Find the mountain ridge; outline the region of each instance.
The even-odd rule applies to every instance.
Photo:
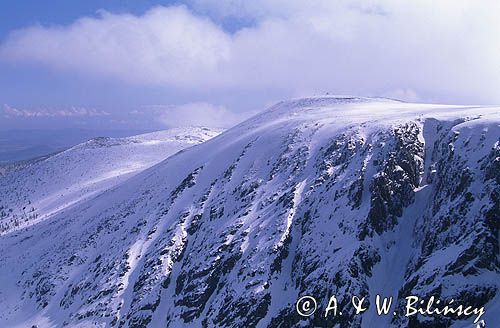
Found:
[[[0,322],[14,322],[13,327],[31,324],[47,327],[64,325],[115,327],[224,327],[359,326],[460,326],[472,324],[472,320],[401,315],[404,295],[437,296],[486,306],[485,322],[494,323],[498,314],[498,249],[499,111],[497,107],[431,105],[381,101],[339,103],[323,97],[282,103],[195,147],[187,149],[136,175],[123,184],[32,227],[0,238],[0,246],[7,251],[0,258],[0,271],[12,288],[0,294],[0,303],[6,310],[0,318]],[[396,293],[398,317],[356,316],[348,305],[350,295],[372,295],[378,291]],[[301,295],[315,295],[323,307],[329,296],[336,295],[344,309],[344,316],[324,318],[320,312],[310,317],[299,317],[294,305]]]
[[[0,233],[31,224],[40,219],[52,215],[76,202],[80,202],[123,182],[133,175],[157,163],[178,151],[206,140],[218,134],[222,130],[199,127],[188,127],[154,132],[128,137],[117,138],[103,137],[94,138],[60,152],[35,159],[31,161],[24,161],[13,167],[0,178],[0,206],[1,212]]]

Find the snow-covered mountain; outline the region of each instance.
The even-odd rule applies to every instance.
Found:
[[[208,141],[177,154],[86,201],[78,202],[38,223],[0,236],[0,326],[14,327],[288,327],[473,327],[473,318],[437,316],[404,316],[404,298],[411,295],[476,306],[485,306],[484,322],[492,328],[500,324],[499,278],[500,114],[499,107],[454,106],[404,103],[391,100],[334,96],[301,99],[283,102]],[[398,298],[393,315],[375,316],[373,300],[376,294]],[[296,301],[305,294],[316,297],[320,311],[303,318],[296,313]],[[370,311],[356,316],[350,303],[354,294],[370,301]],[[323,317],[329,296],[336,295],[342,315]],[[33,171],[35,177],[44,173]]]
[[[150,133],[124,138],[96,138],[62,152],[13,165],[0,178],[0,234],[32,224],[44,219],[57,212],[113,187],[137,173],[158,163],[174,153],[183,149],[200,143],[219,134],[221,130],[205,128],[192,127],[190,128],[180,128]]]

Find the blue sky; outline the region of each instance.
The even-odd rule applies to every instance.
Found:
[[[70,0],[51,0],[47,1],[33,0],[2,0],[0,3],[0,37],[4,38],[10,31],[27,26],[37,24],[57,24],[64,25],[69,24],[80,17],[85,16],[94,15],[97,11],[102,9],[115,12],[128,12],[140,15],[150,8],[156,5],[171,5],[176,3],[176,1],[127,0],[88,0],[84,1]]]
[[[306,1],[288,0],[254,1],[232,0],[148,1],[144,0],[67,1],[3,0],[0,4],[0,129],[25,128],[62,128],[73,127],[99,129],[155,129],[186,124],[230,126],[281,99],[330,93],[393,97],[409,101],[483,104],[500,103],[500,44],[491,41],[500,33],[500,4],[492,0],[479,2],[470,0],[418,1],[372,0],[324,0]]]

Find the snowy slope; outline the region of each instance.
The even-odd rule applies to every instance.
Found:
[[[487,306],[483,318],[491,327],[500,324],[498,240],[500,184],[500,112],[499,107],[455,106],[404,103],[381,99],[345,97],[319,97],[285,101],[208,141],[177,154],[88,201],[81,202],[37,224],[0,237],[0,326],[77,327],[319,327],[395,327],[406,326],[449,327],[472,327],[473,318],[405,317],[401,309],[403,297],[414,295]],[[368,313],[356,316],[348,305],[353,294],[372,300],[376,293],[398,298],[397,316],[379,317]],[[294,304],[301,295],[314,295],[322,309],[334,293],[343,309],[343,316],[324,318],[322,311],[308,317],[299,317]]]
[[[204,128],[180,128],[123,138],[96,138],[54,155],[35,160],[32,164],[28,162],[22,164],[21,169],[13,170],[4,177],[0,176],[0,233],[32,224],[49,216],[71,205],[111,188],[139,172],[157,163],[178,151],[200,143],[218,134],[220,130]]]

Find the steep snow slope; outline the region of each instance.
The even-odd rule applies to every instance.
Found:
[[[39,159],[30,164],[25,162],[20,169],[7,173],[5,177],[0,177],[0,233],[35,223],[75,203],[88,198],[114,186],[135,174],[157,163],[178,151],[185,148],[202,142],[216,135],[222,131],[205,128],[180,128],[123,138],[96,138],[57,154]]]
[[[343,97],[320,97],[286,101],[202,144],[179,153],[86,202],[81,202],[35,225],[0,237],[0,326],[77,327],[319,327],[401,327],[471,327],[474,318],[403,316],[403,299],[410,294],[487,307],[483,318],[490,327],[500,324],[498,243],[500,183],[500,110],[496,107],[454,106],[414,104],[378,99]],[[398,298],[395,316],[373,316],[374,294]],[[308,317],[299,317],[294,304],[301,295],[314,295],[321,310]],[[372,306],[365,314],[356,316],[349,304],[352,295],[366,296]],[[336,294],[343,315],[323,317],[329,296]]]

